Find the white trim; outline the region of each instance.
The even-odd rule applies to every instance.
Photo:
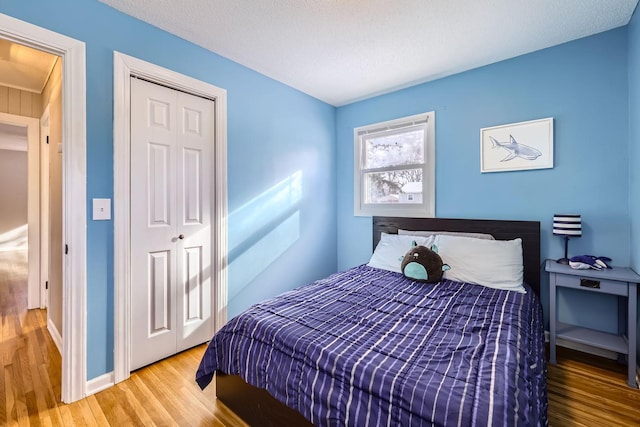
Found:
[[[87,396],[97,393],[110,387],[114,385],[114,372],[109,372],[107,373],[87,381],[85,389]]]
[[[60,353],[62,353],[62,338],[60,334],[60,333],[52,320],[53,319],[48,318],[47,321],[47,329],[55,345],[59,352]]]
[[[40,206],[39,200],[40,194],[39,153],[39,122],[37,118],[4,113],[0,113],[0,122],[27,128],[27,182],[28,212],[27,216],[28,228],[28,256],[27,309],[39,308],[41,306],[40,287],[40,244],[39,240],[40,232]]]
[[[39,167],[40,177],[40,206],[39,204],[40,234],[40,272],[39,276],[40,298],[40,308],[44,309],[48,307],[48,290],[46,284],[49,274],[49,232],[50,225],[49,216],[50,212],[49,207],[49,161],[50,157],[49,152],[49,148],[46,143],[46,139],[49,135],[49,105],[47,105],[40,119],[40,136],[39,141],[40,163]],[[46,212],[45,209],[45,203],[42,202],[46,200]],[[46,220],[46,227],[43,225]],[[49,316],[49,311],[46,315]]]
[[[114,52],[114,252],[114,380],[117,384],[130,376],[130,274],[130,177],[130,76],[134,75],[156,83],[215,100],[215,129],[214,164],[215,181],[214,192],[214,225],[212,229],[212,265],[214,266],[212,299],[214,328],[215,332],[226,322],[227,314],[227,145],[226,115],[227,107],[225,90],[212,85],[118,52]]]
[[[63,271],[63,310],[62,329],[73,333],[64,334],[62,338],[62,401],[68,403],[84,398],[86,371],[85,342],[86,336],[85,299],[86,285],[86,89],[85,43],[0,13],[0,38],[5,39],[63,57],[62,132],[62,142],[64,146],[63,167],[63,242],[69,245],[69,256],[64,256]]]
[[[435,115],[435,111],[434,111],[354,128],[354,216],[388,216],[411,217],[435,217],[435,211]],[[425,163],[421,166],[423,170],[423,202],[419,204],[402,203],[386,204],[364,204],[363,199],[364,172],[362,166],[364,162],[364,155],[362,147],[362,138],[369,134],[395,131],[410,126],[425,125]],[[381,171],[397,168],[380,168]]]

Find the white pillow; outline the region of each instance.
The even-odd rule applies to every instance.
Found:
[[[441,231],[416,231],[399,229],[397,234],[404,235],[408,235],[421,236],[428,237],[426,236],[447,235],[458,236],[471,237],[481,239],[491,240],[495,240],[493,235],[484,233],[463,232]]]
[[[435,239],[435,244],[444,263],[450,265],[450,270],[444,272],[445,279],[482,285],[493,288],[511,290],[523,293],[526,292],[523,286],[523,266],[522,243],[520,238],[506,241],[498,240],[488,240],[458,236],[438,235]]]
[[[407,235],[388,234],[383,232],[380,240],[374,251],[368,264],[368,266],[387,270],[395,272],[401,273],[401,263],[404,256],[412,247],[413,240],[419,245],[431,246],[434,237],[426,237]]]

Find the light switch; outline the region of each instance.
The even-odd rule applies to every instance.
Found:
[[[111,220],[111,199],[101,199],[93,198],[93,220]]]

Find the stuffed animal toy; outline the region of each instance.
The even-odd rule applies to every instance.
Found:
[[[449,265],[444,264],[437,252],[437,246],[433,245],[429,249],[428,247],[419,245],[414,241],[411,249],[404,257],[401,264],[401,270],[406,277],[417,281],[428,283],[436,283],[441,281],[443,272],[450,269]]]
[[[612,268],[606,263],[613,261],[610,258],[603,256],[598,257],[590,255],[581,255],[570,258],[569,263],[570,267],[577,269],[594,269],[599,270],[608,269]]]

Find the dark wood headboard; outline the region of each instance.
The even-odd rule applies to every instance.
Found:
[[[524,279],[540,296],[540,273],[541,269],[540,250],[540,223],[535,221],[487,220],[465,219],[419,218],[382,217],[373,217],[373,249],[378,243],[382,232],[390,234],[397,234],[398,229],[413,230],[440,231],[475,232],[491,234],[497,240],[511,240],[518,237],[522,239],[523,252]]]

